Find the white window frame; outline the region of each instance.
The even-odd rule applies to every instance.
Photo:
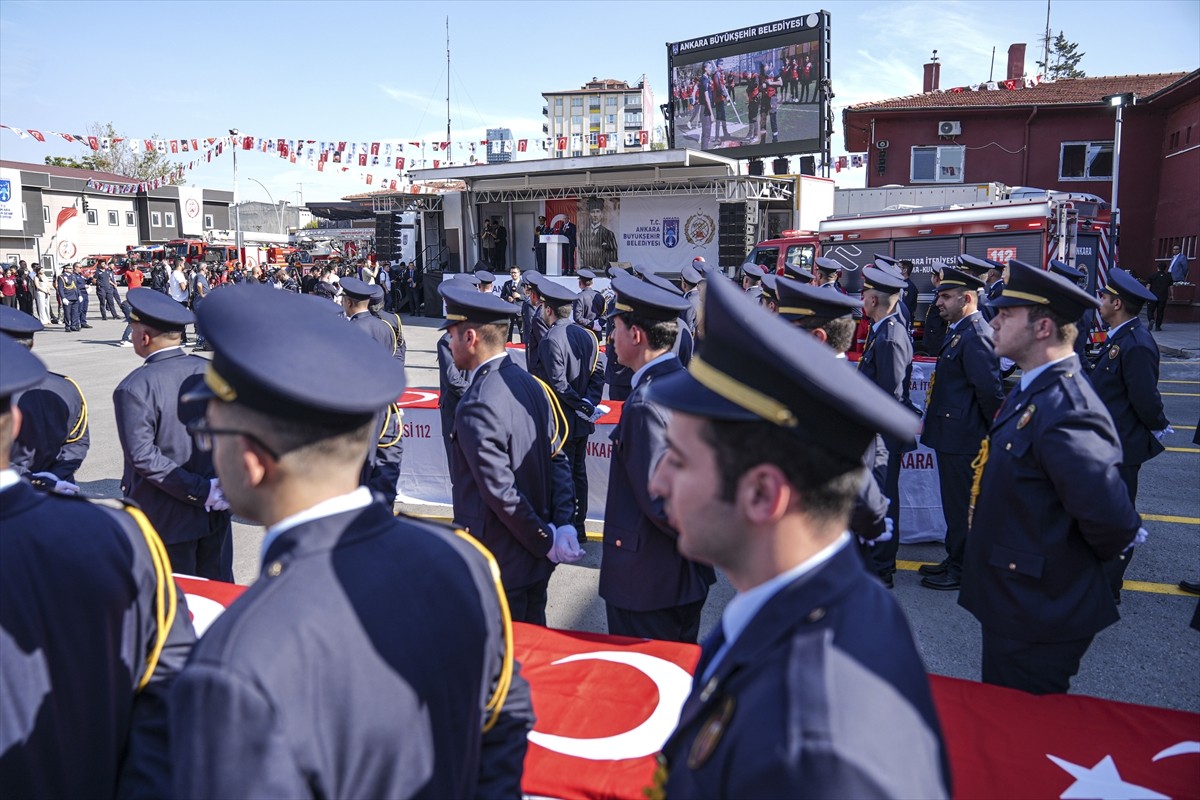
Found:
[[[125,223],[127,227],[136,227],[136,216],[135,212],[131,211],[125,211]]]
[[[42,213],[43,223],[50,223],[50,210],[48,205],[43,205],[42,209]]]
[[[205,230],[210,230],[214,228],[214,215],[210,214],[206,214],[203,216],[204,226]]]
[[[108,225],[119,227],[120,223],[119,211],[111,209],[107,211],[108,219]]]
[[[1111,154],[1113,150],[1113,140],[1078,140],[1076,141],[1065,141],[1060,143],[1060,154],[1058,172],[1058,180],[1066,182],[1099,181],[1112,181],[1112,175],[1102,176],[1090,176],[1090,163],[1087,158],[1089,149],[1095,147],[1097,157],[1106,150]],[[1070,146],[1084,146],[1084,176],[1065,177],[1063,172],[1065,149]],[[1110,165],[1112,160],[1110,156]]]
[[[174,212],[164,212],[164,227],[171,228],[175,228],[175,216]]]
[[[912,146],[910,153],[910,182],[915,184],[964,183],[966,147],[962,145],[928,145],[926,146]],[[934,151],[935,159],[934,178],[919,178],[915,175],[914,162],[918,151],[926,152]],[[942,163],[945,155],[946,161],[951,163]]]
[[[157,211],[151,211],[151,226],[155,228],[162,228],[162,220],[161,213]]]
[[[91,208],[86,211],[87,224],[92,225],[98,225],[98,209]]]

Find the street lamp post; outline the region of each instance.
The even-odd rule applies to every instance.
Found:
[[[233,196],[235,227],[235,245],[237,252],[237,258],[240,262],[245,260],[244,244],[240,220],[240,215],[238,191],[238,180],[237,157],[238,145],[237,138],[239,134],[238,129],[230,129],[229,133],[233,138]]]
[[[252,178],[248,179],[258,184],[266,193],[276,211],[279,230],[278,231],[281,235],[285,233],[284,228],[282,211],[280,206],[276,205],[272,195],[264,184],[259,180]]]
[[[1114,267],[1119,266],[1119,233],[1118,229],[1120,212],[1119,203],[1119,179],[1123,118],[1123,110],[1125,106],[1135,104],[1136,96],[1132,93],[1122,93],[1103,98],[1109,106],[1116,109],[1113,151],[1112,178],[1112,194],[1110,216],[1110,246],[1113,258],[1112,262]]]

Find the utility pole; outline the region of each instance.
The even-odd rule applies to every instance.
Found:
[[[450,49],[449,26],[449,18],[447,14],[446,19],[446,48],[447,64],[446,71],[447,79],[446,94],[447,122],[446,135],[448,159],[449,163],[453,161],[452,151],[451,126],[450,91],[451,80],[450,67]]]
[[[237,138],[239,134],[238,129],[230,129],[229,133],[232,137],[233,161],[233,197],[235,224],[235,244],[238,254],[238,260],[244,260],[244,244],[240,218],[240,212],[238,194],[238,178],[237,157],[238,145]]]
[[[1047,0],[1047,5],[1046,24],[1044,36],[1044,60],[1043,58],[1044,70],[1043,77],[1048,76],[1050,71],[1049,55],[1050,49],[1050,41],[1051,37],[1050,22],[1051,0]]]

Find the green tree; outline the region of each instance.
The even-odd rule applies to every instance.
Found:
[[[1045,78],[1057,80],[1087,77],[1086,73],[1077,67],[1086,53],[1078,51],[1078,43],[1068,41],[1061,30],[1056,37],[1050,40],[1048,61],[1040,61],[1036,62]]]
[[[92,151],[89,146],[80,158],[68,157],[45,157],[46,165],[59,166],[113,173],[140,181],[150,181],[165,176],[177,166],[164,155],[154,150],[146,152],[142,147],[131,149],[127,143],[127,137],[116,130],[112,123],[94,123],[88,126],[88,135],[101,139],[124,139],[120,143],[111,145],[107,151],[102,150]],[[186,181],[174,178],[169,183],[182,186]],[[157,139],[157,133],[149,138]]]

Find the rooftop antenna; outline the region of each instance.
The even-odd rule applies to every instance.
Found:
[[[989,83],[993,82],[994,78],[994,67],[996,47],[994,45],[992,51],[991,65],[989,69]]]
[[[1043,63],[1044,77],[1048,77],[1050,69],[1049,58],[1049,54],[1051,35],[1050,22],[1051,0],[1047,0],[1046,26],[1044,36],[1044,56]]]
[[[446,21],[446,44],[447,66],[446,72],[447,76],[446,102],[447,108],[447,122],[446,137],[448,152],[448,161],[452,163],[451,124],[450,95],[450,83],[451,79],[450,70],[450,49],[449,26],[449,18],[447,14]]]

